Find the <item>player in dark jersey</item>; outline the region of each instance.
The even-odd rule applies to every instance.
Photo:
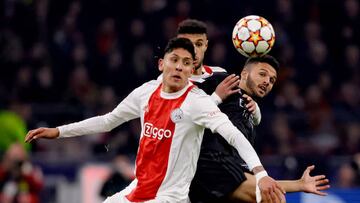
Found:
[[[215,67],[203,65],[204,55],[206,51],[208,43],[206,26],[203,22],[189,19],[182,22],[178,28],[177,36],[188,38],[193,42],[196,52],[195,70],[191,79],[208,94],[212,95],[213,99],[219,104],[219,108],[226,114],[227,114],[236,127],[242,131],[249,141],[253,144],[255,139],[254,128],[260,121],[260,114],[257,105],[252,98],[246,94],[261,98],[270,92],[276,80],[278,65],[277,61],[273,57],[267,56],[259,58],[250,58],[246,63],[244,68],[241,73],[240,85],[237,76],[233,75],[228,75],[225,70],[219,67]],[[257,181],[249,171],[241,158],[235,153],[234,148],[229,145],[219,135],[213,134],[209,131],[205,131],[200,156],[197,167],[197,171],[191,185],[189,195],[192,203],[209,202],[251,202],[260,201],[259,193],[255,195]],[[305,170],[301,179],[294,181],[279,181],[280,185],[288,192],[304,191],[320,195],[327,195],[321,191],[329,188],[328,181],[324,175],[310,176],[310,172],[315,166],[310,166]],[[266,202],[271,202],[271,200],[262,199]]]

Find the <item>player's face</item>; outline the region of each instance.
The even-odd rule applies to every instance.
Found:
[[[277,73],[275,69],[270,65],[266,63],[258,63],[254,64],[250,64],[249,66],[252,66],[248,69],[244,70],[241,76],[246,78],[246,85],[249,92],[247,92],[253,96],[256,96],[261,98],[267,95],[272,89],[274,84],[275,84],[277,77]]]
[[[196,58],[196,59],[194,62],[195,69],[197,69],[201,67],[203,63],[204,57],[206,51],[208,46],[208,42],[206,34],[178,34],[177,37],[180,37],[189,39],[193,44],[195,48]]]
[[[164,58],[159,60],[159,70],[163,72],[163,87],[162,87],[164,91],[170,93],[178,91],[184,88],[188,84],[188,80],[192,73],[194,66],[194,62],[192,57],[190,53],[186,50],[181,48],[177,48],[171,52],[165,54]]]

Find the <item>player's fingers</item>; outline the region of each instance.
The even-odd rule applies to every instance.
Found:
[[[321,179],[323,180],[318,180],[316,181],[316,185],[322,185],[330,183],[329,182],[329,180],[327,179]]]
[[[281,190],[277,189],[275,189],[275,191],[277,198],[279,201],[279,202],[283,203],[286,202],[285,197]]]
[[[275,188],[279,190],[284,194],[286,194],[286,192],[284,188],[279,185],[281,184],[276,183],[275,186]]]
[[[325,185],[321,186],[317,186],[316,188],[319,192],[320,191],[326,190],[330,188],[330,185]]]
[[[329,195],[327,193],[319,191],[318,191],[314,192],[314,193],[321,196],[324,196]]]
[[[30,130],[26,136],[25,140],[26,142],[30,142],[37,133],[38,133],[39,129],[34,129],[36,130]]]
[[[281,199],[278,195],[274,190],[271,190],[270,193],[272,200],[273,203],[280,203],[280,199]]]
[[[308,166],[305,171],[306,174],[310,174],[310,173],[315,167],[315,165],[310,165],[312,166]]]
[[[233,90],[229,90],[229,95],[236,93],[237,93],[241,90],[239,89],[231,89]]]
[[[234,80],[231,80],[229,83],[229,88],[231,88],[231,89],[238,86],[240,82],[241,81],[237,78],[234,78]]]
[[[256,103],[253,101],[248,102],[245,106],[247,107],[245,108],[249,108],[248,109],[252,107],[256,107]]]
[[[327,177],[324,175],[318,175],[314,177],[316,181],[321,180]]]
[[[249,95],[245,94],[243,94],[242,97],[245,98],[249,103],[252,99]]]
[[[26,140],[27,142],[31,142],[31,141],[40,137],[43,137],[44,135],[45,128],[40,128],[30,131],[29,132],[27,137],[26,135]]]
[[[33,132],[33,130],[30,130],[25,137],[25,142],[29,142],[31,140]]]
[[[255,111],[256,109],[256,106],[254,105],[248,105],[250,106],[246,106],[248,113],[249,111],[252,115]]]
[[[230,74],[232,75],[227,76],[221,83],[225,84],[226,83],[227,83],[233,78],[237,75],[233,74]]]
[[[273,203],[270,193],[267,191],[261,191],[262,201],[260,202],[265,203]]]

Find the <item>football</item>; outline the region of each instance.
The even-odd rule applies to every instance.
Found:
[[[260,16],[255,15],[251,15],[242,18],[238,21],[234,27],[232,35],[232,40],[235,47],[238,52],[247,57],[252,57],[265,55],[267,53],[271,50],[275,42],[275,33],[273,28],[269,21],[264,18]]]

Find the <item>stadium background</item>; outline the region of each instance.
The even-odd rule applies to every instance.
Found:
[[[182,20],[190,17],[205,21],[209,27],[209,47],[204,64],[223,66],[230,72],[238,73],[245,59],[233,47],[231,40],[232,28],[241,17],[251,14],[261,15],[271,22],[276,32],[275,48],[269,53],[280,59],[281,69],[277,83],[272,93],[260,103],[263,119],[257,131],[257,150],[272,177],[283,179],[297,179],[308,164],[316,164],[315,174],[324,173],[329,177],[335,194],[353,199],[343,199],[336,202],[359,202],[360,167],[360,27],[359,0],[310,0],[306,1],[276,0],[241,1],[237,0],[218,1],[206,0],[137,0],[127,1],[105,0],[62,1],[36,0],[3,0],[0,5],[0,134],[0,149],[3,153],[9,145],[5,136],[14,136],[14,130],[21,138],[26,130],[41,126],[57,126],[107,112],[113,109],[121,99],[134,88],[146,81],[155,78],[159,74],[156,66],[157,58],[167,40],[175,34],[177,24]],[[84,198],[94,192],[86,181],[100,179],[92,187],[99,188],[115,157],[123,154],[132,161],[136,152],[139,126],[136,120],[105,134],[52,141],[43,140],[33,143],[28,152],[33,163],[41,168],[44,175],[44,187],[40,195],[41,202],[90,202]],[[302,198],[300,194],[293,194],[291,202],[314,202],[327,201]],[[8,128],[9,112],[19,116],[12,128]]]

